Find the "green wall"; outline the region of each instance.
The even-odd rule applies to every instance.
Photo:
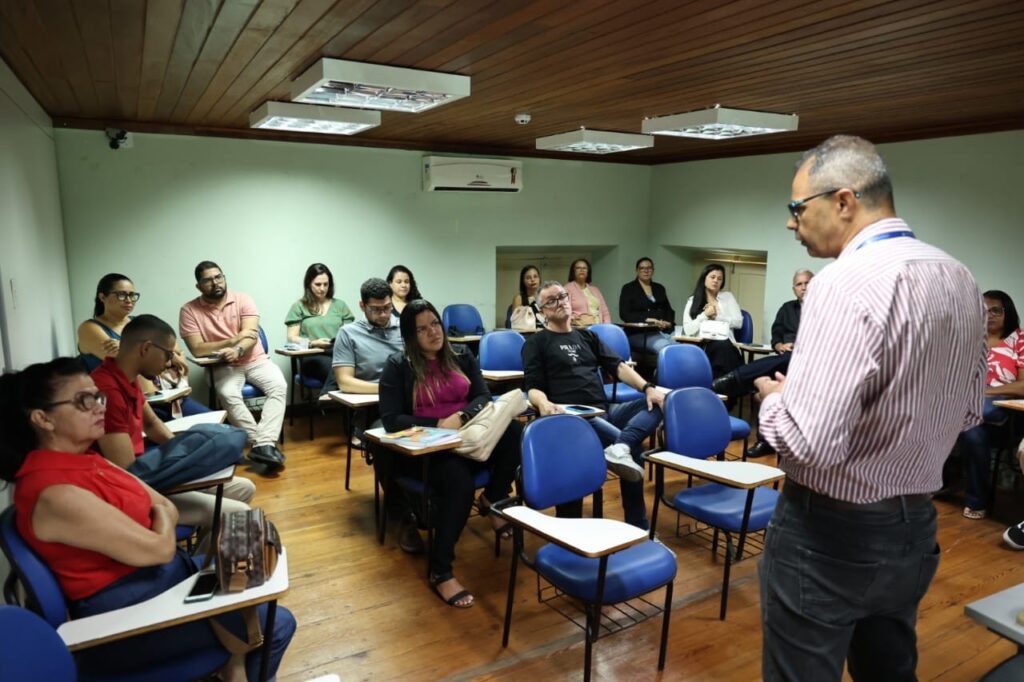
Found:
[[[892,176],[897,213],[909,223],[919,237],[946,250],[971,268],[981,289],[1005,289],[1019,306],[1024,308],[1024,273],[1019,252],[1024,226],[1016,201],[1024,185],[1024,131],[918,141],[878,146]],[[690,271],[669,246],[765,250],[768,254],[765,311],[769,319],[784,301],[791,298],[791,276],[797,268],[821,269],[828,261],[810,258],[785,226],[794,165],[801,155],[795,153],[666,165],[653,168],[649,238],[658,263],[658,276],[670,291],[681,290],[678,308],[682,306],[694,282],[682,280],[681,273]],[[757,336],[771,330],[754,330]]]
[[[163,135],[134,135],[134,147],[111,152],[101,131],[59,130],[57,136],[62,199],[64,205],[74,319],[88,318],[97,279],[112,270],[129,275],[143,296],[137,311],[157,314],[175,324],[180,304],[195,296],[193,269],[198,260],[211,259],[222,265],[231,287],[251,294],[259,305],[272,347],[285,343],[284,314],[302,292],[302,274],[311,262],[324,261],[335,273],[336,295],[356,308],[359,284],[370,276],[384,276],[392,264],[403,263],[414,271],[423,294],[437,306],[464,301],[478,306],[484,320],[494,320],[495,246],[585,244],[604,254],[595,264],[595,283],[612,293],[633,276],[633,262],[646,245],[651,168],[630,165],[524,158],[522,193],[469,194],[421,191],[421,152]]]

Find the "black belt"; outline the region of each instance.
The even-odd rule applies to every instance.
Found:
[[[931,494],[919,494],[895,496],[874,502],[861,504],[836,499],[814,491],[802,485],[791,479],[787,479],[783,486],[783,492],[786,496],[799,503],[806,504],[810,509],[819,508],[858,512],[899,512],[904,509],[913,510],[933,504]]]

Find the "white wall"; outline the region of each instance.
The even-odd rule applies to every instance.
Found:
[[[1024,184],[1024,131],[879,145],[879,151],[887,163],[893,180],[897,214],[908,222],[919,237],[946,250],[971,268],[981,289],[1002,289],[1008,292],[1020,308],[1024,308],[1024,275],[1019,252],[1024,226],[1016,201]],[[769,321],[783,302],[791,297],[791,276],[797,268],[821,269],[828,261],[810,258],[785,227],[792,176],[798,153],[663,165],[652,169],[650,236],[660,281],[672,290],[691,290],[694,282],[681,280],[681,273],[690,271],[671,247],[725,248],[765,250],[768,254],[765,313]],[[755,330],[755,334],[767,340],[771,329]],[[681,293],[680,307],[689,293]]]

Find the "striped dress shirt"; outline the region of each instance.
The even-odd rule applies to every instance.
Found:
[[[857,234],[836,259],[811,280],[803,307],[801,325],[783,391],[768,395],[760,407],[760,434],[779,452],[781,468],[794,480],[825,496],[854,503],[868,503],[899,495],[927,493],[940,489],[942,465],[959,433],[981,422],[986,353],[983,305],[976,283],[966,267],[940,250],[911,237],[880,238],[882,234],[909,229],[901,219],[889,218],[872,224]]]

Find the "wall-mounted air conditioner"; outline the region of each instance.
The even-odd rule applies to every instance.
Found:
[[[522,162],[500,159],[444,157],[440,156],[428,156],[423,158],[423,191],[507,192],[519,192],[522,188]]]

